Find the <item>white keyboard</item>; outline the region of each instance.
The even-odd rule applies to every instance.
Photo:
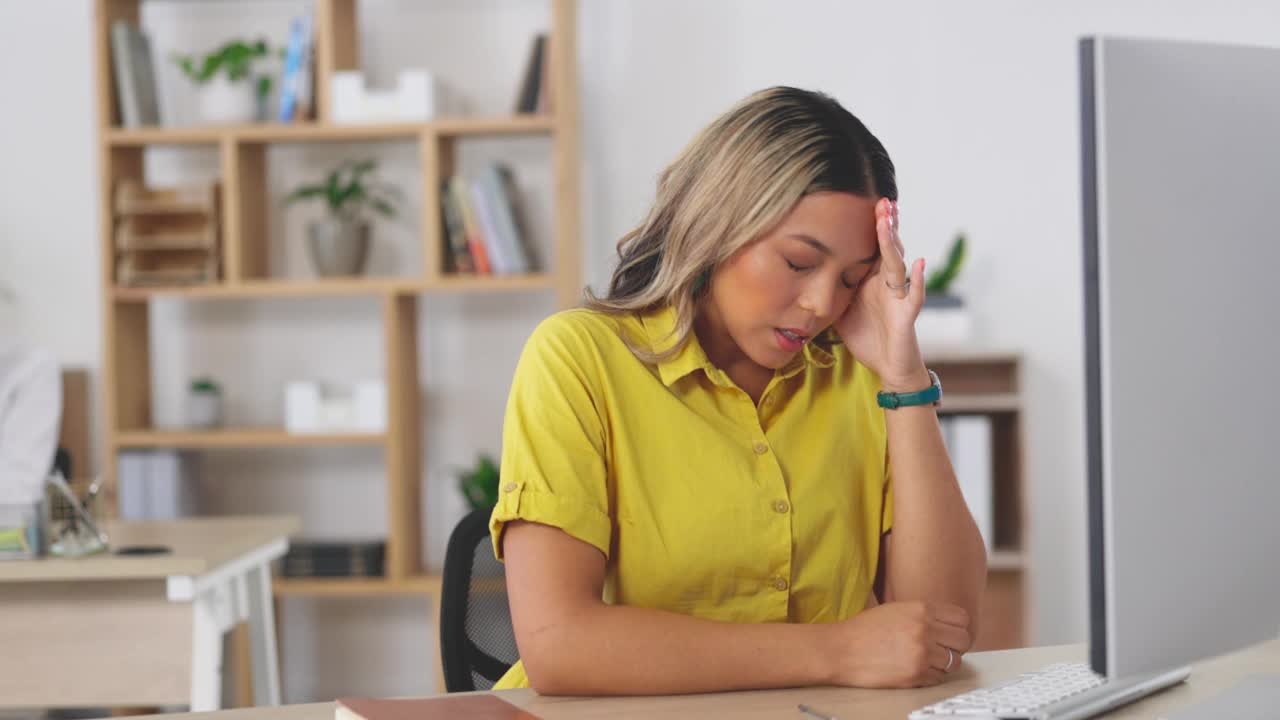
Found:
[[[1089,665],[1061,663],[1048,666],[1036,672],[1024,674],[1012,680],[989,687],[975,689],[913,712],[909,716],[909,720],[929,720],[948,717],[979,717],[1016,719],[1050,717],[1039,712],[1049,706],[1103,685],[1106,679],[1093,672]]]

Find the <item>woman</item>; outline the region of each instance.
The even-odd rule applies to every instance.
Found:
[[[644,223],[619,243],[620,260],[606,295],[544,321],[528,341],[514,378],[505,421],[500,499],[490,521],[496,553],[505,560],[513,622],[521,659],[497,687],[531,686],[545,694],[663,694],[822,684],[904,688],[939,683],[972,645],[986,572],[986,552],[945,453],[933,404],[902,396],[904,407],[881,409],[878,393],[914,393],[934,386],[915,338],[914,323],[924,300],[923,260],[906,269],[899,237],[894,168],[882,145],[854,116],[825,95],[780,86],[753,94],[707,127],[661,176],[655,205]]]

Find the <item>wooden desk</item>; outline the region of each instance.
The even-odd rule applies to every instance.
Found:
[[[301,523],[293,517],[224,517],[141,523],[108,523],[112,548],[134,545],[165,545],[173,552],[155,556],[100,555],[79,559],[53,558],[0,563],[0,707],[163,705],[188,704],[195,710],[215,710],[220,706],[222,685],[222,635],[246,619],[250,630],[255,704],[278,705],[281,699],[269,562],[286,553],[289,535],[298,531]]]
[[[767,720],[786,718],[805,719],[797,712],[797,704],[804,703],[845,720],[878,720],[882,718],[905,718],[911,710],[982,685],[987,685],[1057,662],[1083,662],[1087,651],[1083,644],[982,653],[967,656],[964,667],[942,686],[920,690],[867,690],[832,688],[816,688],[651,698],[543,698],[528,690],[500,691],[497,695],[547,720],[581,720],[601,718],[612,720],[646,720],[650,718],[689,718],[699,720],[726,717]],[[1204,700],[1250,674],[1280,673],[1280,639],[1261,646],[1197,665],[1186,683],[1109,714],[1107,718],[1148,718]],[[264,709],[233,710],[202,716],[202,720],[333,720],[333,702]],[[189,714],[153,716],[173,720],[195,720]]]

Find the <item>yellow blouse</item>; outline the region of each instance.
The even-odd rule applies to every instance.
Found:
[[[501,560],[503,524],[516,518],[553,526],[599,549],[608,558],[604,601],[738,623],[826,623],[848,618],[867,606],[875,576],[881,537],[891,527],[892,512],[885,418],[875,399],[880,380],[839,345],[832,353],[810,344],[771,379],[758,406],[708,359],[695,336],[672,358],[656,365],[642,363],[623,342],[621,333],[653,349],[670,346],[675,312],[667,308],[646,316],[622,318],[586,310],[568,310],[546,319],[529,338],[515,373],[504,421],[500,497],[490,520],[495,552]],[[496,688],[526,687],[529,681],[518,662]]]

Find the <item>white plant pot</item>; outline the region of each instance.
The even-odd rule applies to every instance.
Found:
[[[199,88],[199,110],[202,122],[213,125],[241,124],[255,122],[257,118],[258,103],[254,83],[248,80],[232,82],[223,75],[217,75]]]
[[[971,313],[961,300],[954,296],[930,296],[916,321],[916,333],[920,343],[929,346],[952,346],[965,345],[973,341],[973,321]]]
[[[222,423],[222,399],[220,393],[200,392],[189,392],[187,400],[186,411],[187,427],[205,429],[219,427]]]

